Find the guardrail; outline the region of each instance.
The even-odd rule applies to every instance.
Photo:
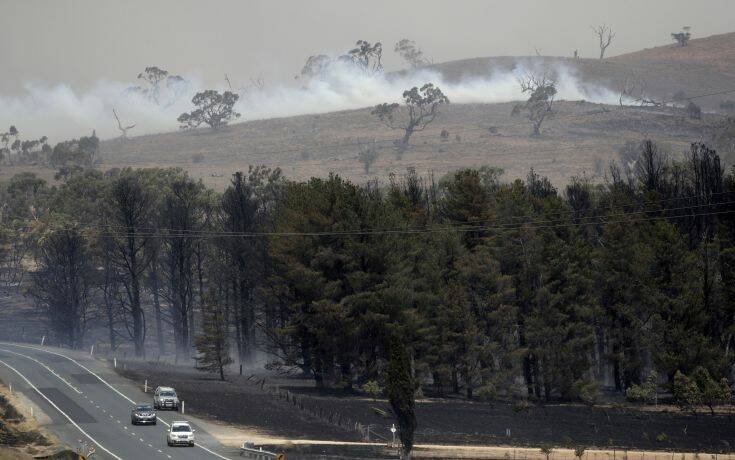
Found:
[[[244,443],[240,449],[240,456],[257,460],[285,460],[285,456],[283,454],[279,454],[263,450],[262,447],[257,449],[250,443]]]

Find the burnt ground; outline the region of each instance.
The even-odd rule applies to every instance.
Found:
[[[416,433],[416,444],[504,445],[529,446],[549,445],[573,447],[718,452],[730,452],[735,443],[735,419],[732,415],[700,413],[693,415],[673,409],[645,410],[623,405],[596,407],[569,404],[533,405],[523,409],[508,403],[485,404],[451,399],[432,399],[417,403],[418,429]],[[225,383],[191,369],[152,363],[138,363],[126,362],[126,370],[117,369],[122,375],[135,380],[148,379],[149,384],[173,385],[187,404],[187,410],[199,415],[256,429],[264,434],[295,439],[357,441],[360,437],[356,431],[343,428],[333,415],[338,414],[339,420],[357,421],[372,427],[373,439],[390,439],[388,429],[393,421],[387,401],[318,391],[302,380],[272,379],[261,389],[261,377],[232,376]],[[276,397],[267,391],[268,385],[293,393],[304,407]],[[511,436],[506,438],[506,429],[510,429]]]

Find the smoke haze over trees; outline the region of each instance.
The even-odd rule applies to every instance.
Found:
[[[729,373],[732,357],[735,262],[735,171],[724,171],[716,151],[695,143],[682,161],[674,161],[650,140],[636,147],[629,166],[611,165],[604,185],[577,178],[560,190],[531,169],[525,181],[502,182],[502,172],[492,168],[462,169],[440,178],[422,177],[411,170],[384,183],[354,184],[335,175],[298,182],[286,180],[279,171],[261,167],[235,174],[224,193],[213,192],[178,169],[73,170],[63,183],[52,187],[26,172],[3,184],[3,256],[24,240],[38,267],[31,276],[34,295],[49,324],[52,343],[83,347],[89,330],[106,331],[111,347],[130,347],[137,354],[159,354],[172,343],[178,355],[189,356],[196,345],[202,368],[222,375],[231,355],[246,364],[257,354],[268,353],[271,368],[297,369],[321,387],[358,388],[370,380],[385,388],[387,365],[407,359],[392,356],[391,337],[400,337],[420,387],[437,395],[459,394],[475,399],[533,396],[540,399],[594,401],[602,385],[624,394],[632,387],[645,385],[653,369],[665,385],[674,385],[677,373],[700,379],[704,394]]]

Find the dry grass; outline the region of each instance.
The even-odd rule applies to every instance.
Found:
[[[57,443],[56,438],[43,428],[32,418],[19,409],[21,406],[15,397],[4,384],[0,381],[0,421],[2,425],[2,431],[0,435],[7,446],[4,450],[0,451],[0,459],[7,458],[30,458],[29,455],[34,455],[40,452],[46,452]]]
[[[561,102],[556,105],[555,115],[544,124],[542,137],[529,137],[530,126],[523,118],[511,117],[512,104],[457,104],[446,107],[437,121],[426,130],[413,136],[411,149],[398,160],[390,142],[398,134],[378,124],[368,109],[249,122],[233,125],[220,132],[202,130],[137,137],[126,142],[110,141],[103,143],[103,169],[128,166],[139,167],[171,166],[186,169],[195,177],[218,189],[225,187],[234,171],[247,169],[248,165],[264,165],[281,167],[289,178],[303,179],[335,172],[359,182],[375,177],[385,180],[391,172],[402,172],[413,166],[423,175],[431,171],[438,176],[458,168],[488,165],[505,169],[507,180],[525,176],[531,167],[561,186],[571,177],[583,175],[600,178],[599,166],[616,158],[617,149],[627,140],[639,141],[650,136],[680,153],[686,151],[689,142],[699,140],[704,134],[708,121],[689,120],[682,114],[660,113],[631,108],[608,107],[582,102]],[[357,140],[369,138],[382,141],[380,154],[369,175],[364,173],[362,164],[358,160]],[[191,157],[196,154],[204,154],[204,162],[194,164]],[[443,142],[439,136],[442,129],[449,131],[449,139]]]

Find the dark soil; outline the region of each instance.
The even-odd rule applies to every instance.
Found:
[[[735,419],[731,415],[689,414],[674,410],[642,410],[626,406],[590,407],[573,404],[517,406],[506,403],[487,404],[448,399],[434,399],[417,403],[418,428],[416,434],[416,444],[445,444],[537,446],[541,445],[597,447],[602,448],[721,452],[729,452],[735,444]],[[353,430],[347,430],[274,397],[253,382],[260,379],[234,376],[227,382],[220,382],[194,370],[164,365],[126,363],[127,370],[119,370],[122,375],[139,380],[147,377],[148,383],[174,385],[192,412],[220,420],[252,427],[276,436],[298,439],[341,440],[359,440],[359,435]],[[392,421],[387,401],[375,401],[355,395],[344,396],[316,391],[309,383],[302,380],[270,379],[270,384],[298,395],[311,412],[336,413],[365,425],[371,424],[372,440],[389,440]],[[506,429],[510,430],[511,437],[506,437]]]

